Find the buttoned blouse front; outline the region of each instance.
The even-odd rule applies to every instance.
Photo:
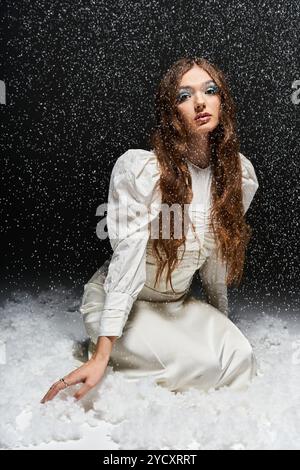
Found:
[[[108,234],[113,251],[107,267],[104,285],[106,296],[100,323],[99,336],[121,336],[132,305],[144,288],[156,290],[170,296],[174,295],[170,286],[166,286],[164,277],[154,288],[153,278],[157,268],[150,237],[149,224],[158,216],[161,206],[161,196],[158,184],[160,173],[157,158],[154,152],[141,149],[129,149],[117,159],[112,171],[109,188],[107,215]],[[195,234],[190,224],[187,234],[186,247],[183,254],[183,246],[179,248],[179,254],[184,256],[172,275],[172,284],[178,295],[182,295],[188,288],[195,272],[198,269],[209,302],[224,313],[228,314],[227,288],[225,280],[227,267],[217,258],[214,236],[209,227],[211,199],[212,167],[200,168],[188,160],[188,165],[192,180],[193,199],[189,207],[189,213],[195,227]],[[258,187],[258,183],[253,164],[240,152],[242,171],[242,185],[244,212],[247,211]],[[126,230],[122,231],[122,219],[126,225]]]

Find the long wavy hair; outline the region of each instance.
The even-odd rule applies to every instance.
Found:
[[[236,130],[236,108],[228,87],[224,74],[217,66],[212,64],[206,59],[197,57],[189,58],[184,57],[176,61],[168,70],[160,82],[155,95],[155,111],[156,123],[150,134],[150,144],[157,157],[160,170],[160,176],[158,183],[161,193],[162,203],[170,207],[174,204],[179,205],[184,212],[185,204],[190,204],[193,197],[191,175],[187,164],[188,148],[188,138],[187,129],[182,123],[176,104],[177,92],[182,76],[196,64],[208,73],[219,87],[221,101],[219,122],[217,126],[209,135],[209,143],[211,151],[212,186],[212,201],[210,217],[210,225],[216,241],[217,254],[226,265],[226,282],[228,286],[235,283],[239,286],[243,273],[246,248],[252,234],[252,229],[245,221],[242,197],[242,171],[239,150],[240,146]],[[163,214],[160,210],[159,217],[159,236],[151,239],[153,253],[156,258],[158,266],[156,275],[155,284],[159,281],[165,268],[167,268],[166,285],[168,280],[174,293],[171,276],[173,271],[179,262],[178,249],[183,244],[183,256],[185,252],[186,238],[186,226],[185,219],[186,215],[182,218],[181,237],[174,238],[174,215],[171,210],[169,224],[170,238],[163,238]],[[194,233],[195,228],[191,220]]]

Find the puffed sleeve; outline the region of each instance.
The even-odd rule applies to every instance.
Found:
[[[214,247],[209,255],[205,261],[199,269],[199,273],[200,277],[208,302],[228,317],[228,300],[226,280],[226,276],[227,272],[226,267],[226,263],[221,260],[217,255],[216,247]]]
[[[106,294],[102,314],[100,319],[99,336],[115,336],[120,337],[132,306],[142,288],[146,280],[146,246],[150,235],[149,222],[158,215],[161,200],[156,184],[159,178],[158,162],[155,154],[151,151],[140,149],[130,149],[119,157],[113,168],[110,180],[107,211],[107,225],[108,233],[113,252],[109,265],[107,275],[103,287]]]
[[[242,190],[243,196],[244,214],[246,213],[259,186],[256,174],[253,165],[249,159],[245,157],[242,153],[239,153],[241,162],[242,172]]]

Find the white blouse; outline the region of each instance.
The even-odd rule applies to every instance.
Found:
[[[141,149],[129,149],[118,158],[112,170],[109,187],[107,214],[107,229],[113,253],[109,263],[107,274],[103,286],[106,294],[100,322],[99,336],[115,336],[120,337],[133,304],[146,281],[147,246],[149,241],[149,224],[159,213],[161,202],[161,195],[157,186],[160,175],[157,158],[154,152]],[[204,237],[208,232],[209,212],[211,204],[211,165],[205,168],[201,168],[188,161],[192,179],[193,198],[190,209],[191,217],[194,223],[200,244],[204,243]],[[212,253],[203,265],[200,271],[201,280],[210,302],[226,314],[228,310],[227,293],[224,268]],[[242,184],[244,213],[248,210],[255,193],[259,186],[253,165],[244,155],[240,153],[242,168]],[[187,249],[195,248],[194,233],[190,226],[187,236]],[[140,217],[135,217],[138,212]]]

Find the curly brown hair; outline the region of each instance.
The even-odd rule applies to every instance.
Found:
[[[221,104],[219,122],[217,126],[209,135],[209,143],[211,151],[212,185],[212,204],[210,216],[210,225],[215,237],[218,256],[226,263],[227,268],[226,285],[234,284],[239,285],[243,274],[246,248],[252,235],[252,229],[245,221],[242,196],[242,169],[239,154],[240,146],[236,130],[236,107],[227,85],[224,73],[215,65],[203,58],[195,57],[189,58],[183,57],[175,62],[168,70],[160,82],[155,95],[155,111],[156,123],[150,134],[150,144],[157,157],[160,170],[160,177],[158,181],[163,203],[169,205],[178,204],[184,212],[184,205],[191,203],[193,197],[191,176],[186,160],[188,152],[188,137],[187,132],[181,121],[176,104],[176,96],[181,77],[196,64],[208,73],[218,86],[221,99]],[[170,237],[166,239],[162,237],[162,211],[159,215],[159,237],[151,240],[154,254],[158,263],[155,286],[167,265],[166,284],[168,280],[174,293],[171,277],[173,271],[179,262],[178,249],[183,243],[185,252],[186,235],[184,219],[182,217],[182,238],[174,238],[174,220],[173,213],[170,214]]]

